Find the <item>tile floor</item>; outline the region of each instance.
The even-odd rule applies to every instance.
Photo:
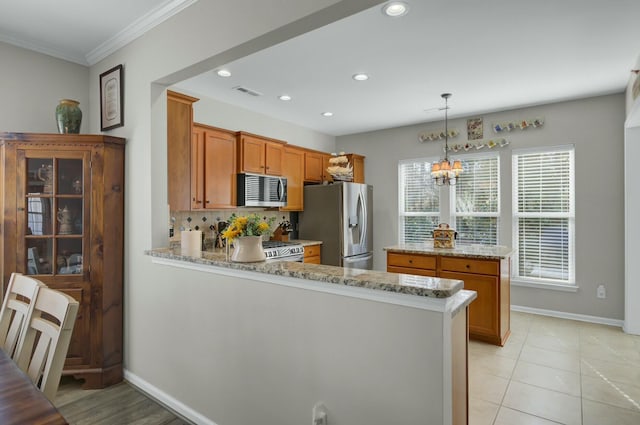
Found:
[[[640,425],[640,337],[624,334],[620,328],[522,313],[511,312],[511,336],[503,348],[470,340],[469,351],[469,363],[470,425]]]

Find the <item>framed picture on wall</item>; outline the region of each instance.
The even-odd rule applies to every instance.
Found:
[[[123,66],[120,64],[99,75],[100,77],[100,99],[101,121],[101,131],[106,131],[115,128],[120,127],[124,125],[123,96]]]
[[[467,120],[467,126],[468,140],[478,140],[483,138],[483,118],[473,118]]]

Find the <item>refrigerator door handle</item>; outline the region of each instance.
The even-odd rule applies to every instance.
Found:
[[[282,200],[283,196],[283,182],[281,178],[278,179],[277,190],[277,196],[278,200]]]
[[[365,244],[367,236],[367,225],[368,227],[367,218],[367,206],[365,201],[364,203],[364,198],[361,190],[358,195],[358,202],[360,206],[359,210],[361,215],[359,222],[361,223],[360,230],[360,245],[363,249],[366,248]]]
[[[342,266],[345,268],[354,268],[354,265],[358,264],[359,265],[363,263],[366,264],[370,262],[373,258],[373,253],[367,253],[363,254],[349,257],[342,257]],[[363,266],[358,268],[364,268]],[[370,267],[366,268],[370,270]]]

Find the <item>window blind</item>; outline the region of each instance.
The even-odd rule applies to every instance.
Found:
[[[518,249],[515,271],[517,277],[532,279],[549,280],[565,284],[575,284],[574,273],[574,222],[575,218],[574,205],[574,147],[564,147],[548,151],[530,152],[513,154],[513,176],[516,187],[514,194],[514,230],[515,245]]]
[[[439,221],[440,208],[439,189],[433,182],[431,175],[431,160],[427,159],[403,161],[399,162],[399,224],[400,230],[399,235],[400,243],[421,243],[428,239],[432,238],[432,231],[437,225]]]
[[[471,158],[465,157],[463,163],[463,173],[457,181],[454,198],[455,208],[453,208],[458,242],[496,245],[498,240],[498,226],[500,210],[499,159],[497,153],[496,155]]]

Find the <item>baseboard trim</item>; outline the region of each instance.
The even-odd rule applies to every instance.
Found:
[[[580,321],[613,326],[622,328],[624,321],[596,316],[584,315],[551,310],[541,309],[523,306],[511,305],[511,311],[521,312],[540,315],[560,318]]]
[[[217,424],[178,400],[126,369],[124,369],[124,379],[130,383],[130,384],[146,394],[151,398],[174,412],[178,415],[191,422],[198,425],[217,425]]]

